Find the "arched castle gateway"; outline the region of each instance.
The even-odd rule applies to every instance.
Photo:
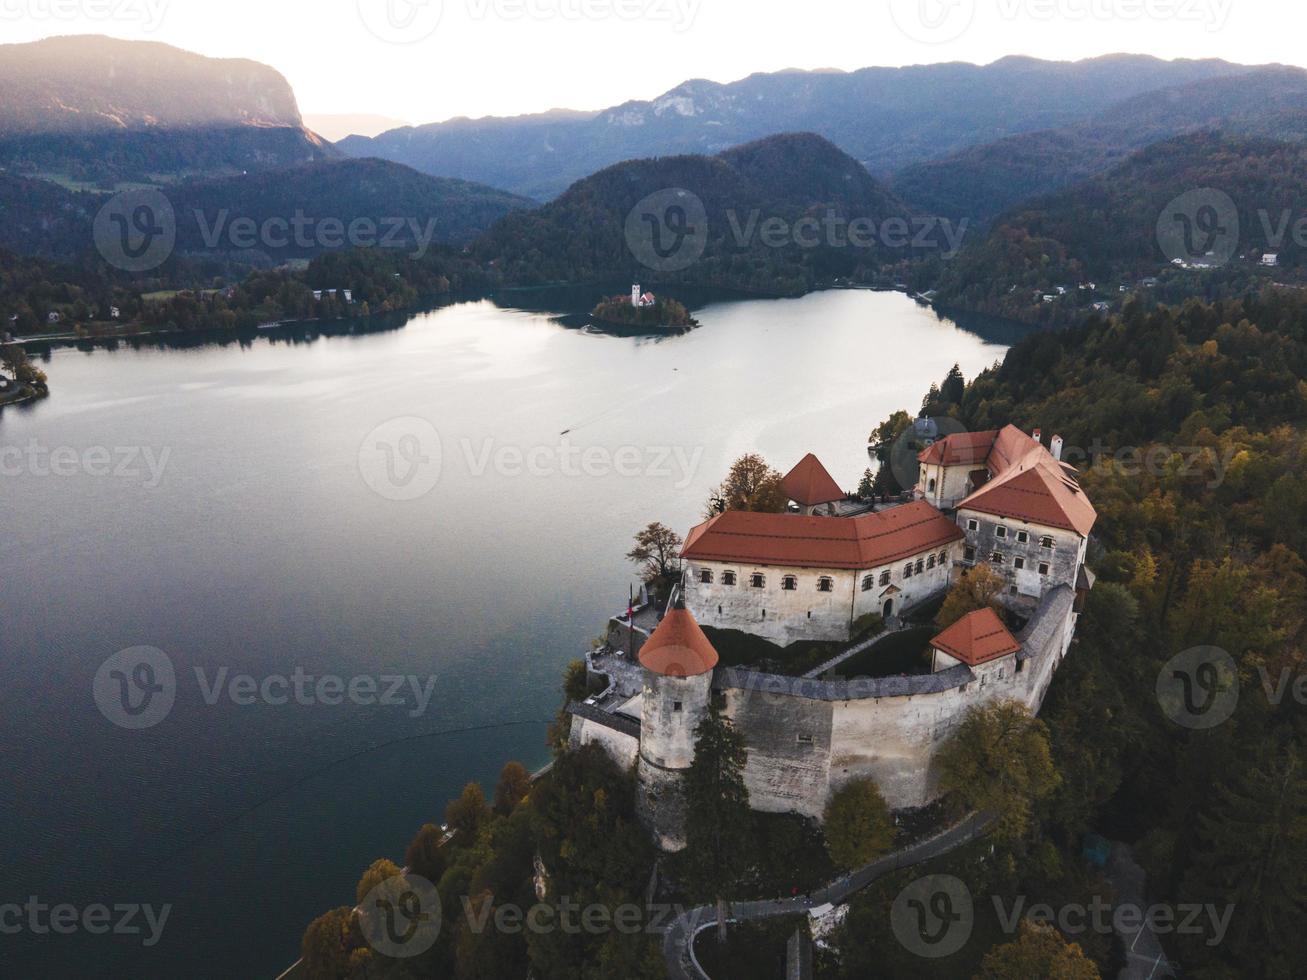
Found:
[[[744,738],[748,752],[745,780],[754,809],[820,818],[831,793],[853,778],[872,777],[893,809],[919,808],[938,797],[938,755],[971,706],[1015,698],[1036,713],[1073,638],[1080,598],[1093,584],[1083,560],[1096,515],[1071,469],[1037,439],[1010,426],[1000,431],[950,436],[921,453],[922,479],[911,502],[875,509],[853,500],[812,500],[832,494],[811,456],[786,479],[787,492],[800,488],[799,513],[774,515],[726,513],[691,531],[684,549],[683,599],[661,616],[652,606],[612,621],[608,644],[588,657],[591,673],[608,684],[605,692],[572,706],[571,745],[599,743],[621,764],[637,768],[642,815],[664,849],[684,847],[683,775],[693,762],[694,732],[715,696]],[[954,578],[982,562],[1000,574],[1007,584],[1003,603],[1027,622],[1014,636],[991,610],[972,614],[932,638],[930,674],[838,680],[778,676],[724,666],[700,624],[744,631],[783,645],[799,640],[850,640],[861,617],[892,602],[895,615],[940,595]]]

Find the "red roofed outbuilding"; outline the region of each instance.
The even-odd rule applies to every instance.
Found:
[[[940,671],[961,663],[974,668],[1014,655],[1020,651],[1021,646],[1003,624],[1000,618],[992,608],[986,608],[969,614],[936,636],[931,642],[934,653],[933,670]]]

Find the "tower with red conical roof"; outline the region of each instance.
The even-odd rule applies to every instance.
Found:
[[[640,752],[637,767],[640,791],[638,801],[641,816],[663,851],[678,851],[685,847],[685,799],[683,777],[695,759],[695,731],[710,709],[713,674],[719,656],[691,613],[678,603],[669,612],[639,652],[639,661],[645,672],[641,712]]]

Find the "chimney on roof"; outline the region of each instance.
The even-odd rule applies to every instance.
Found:
[[[1037,442],[1042,442],[1042,429],[1038,428],[1035,428],[1032,433],[1032,438]]]
[[[1051,453],[1055,460],[1061,462],[1064,448],[1064,439],[1059,435],[1054,435],[1051,441]]]

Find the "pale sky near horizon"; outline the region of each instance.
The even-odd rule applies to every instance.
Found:
[[[1066,61],[1115,52],[1145,53],[1165,58],[1221,57],[1235,62],[1307,65],[1307,6],[1290,0],[0,0],[0,42],[17,43],[57,34],[100,33],[130,39],[161,41],[214,57],[246,57],[272,66],[289,78],[304,113],[372,113],[423,124],[456,116],[513,115],[554,108],[599,109],[633,99],[652,99],[690,77],[728,82],[755,72],[960,61],[987,63],[1013,53]]]

